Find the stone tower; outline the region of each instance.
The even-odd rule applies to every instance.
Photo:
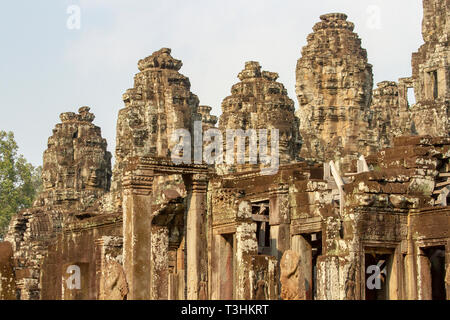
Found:
[[[390,147],[394,136],[398,136],[403,134],[403,130],[400,129],[406,127],[403,122],[407,122],[401,111],[399,104],[399,95],[398,84],[393,81],[383,81],[377,84],[377,88],[373,90],[371,108],[371,115],[369,119],[370,129],[368,132],[368,137],[371,137],[373,144],[378,144],[379,148],[383,148]]]
[[[296,161],[301,146],[297,120],[294,113],[294,103],[288,96],[284,85],[276,81],[278,74],[273,72],[261,71],[261,65],[257,62],[251,61],[245,63],[245,68],[239,73],[238,78],[241,81],[232,86],[231,95],[225,98],[222,103],[222,112],[219,123],[219,126],[225,141],[226,129],[240,129],[244,130],[253,129],[279,129],[279,160],[280,164],[288,164]],[[236,169],[239,171],[250,168],[247,166]],[[270,137],[268,137],[268,146],[270,150]],[[246,146],[248,146],[248,137],[246,140]],[[237,168],[232,169],[231,166],[229,171],[233,171]],[[248,148],[246,147],[247,157],[248,155]]]
[[[60,114],[61,123],[56,125],[52,135],[48,140],[48,149],[44,152],[42,173],[43,185],[43,191],[38,200],[38,204],[46,206],[57,205],[62,205],[66,207],[73,207],[78,201],[79,209],[89,206],[95,200],[110,189],[111,173],[111,154],[106,150],[107,146],[106,140],[102,138],[100,128],[92,123],[95,117],[90,111],[90,107],[81,107],[78,113],[68,112]]]
[[[215,127],[216,124],[218,120],[217,116],[211,115],[210,113],[212,109],[210,106],[202,105],[201,104],[198,108],[198,113],[200,114],[202,123],[202,128],[203,130],[207,130]]]
[[[422,23],[422,35],[425,42],[412,57],[412,61],[414,88],[416,103],[411,109],[411,118],[414,128],[419,135],[428,134],[434,136],[448,136],[450,128],[449,117],[450,113],[449,109],[450,93],[450,52],[449,48],[450,34],[450,0],[423,0],[424,16]]]
[[[368,124],[369,110],[373,83],[372,66],[368,63],[366,50],[361,47],[361,41],[357,34],[353,32],[354,23],[347,21],[347,15],[340,13],[332,13],[320,16],[321,21],[313,27],[313,32],[307,37],[307,44],[302,50],[302,57],[297,61],[296,76],[296,92],[299,103],[297,114],[300,120],[300,133],[304,142],[301,153],[301,157],[323,161],[335,159],[360,153],[366,153],[371,150],[367,145],[365,134]]]
[[[172,133],[178,129],[192,129],[192,124],[195,119],[201,119],[201,115],[197,114],[197,110],[199,103],[197,96],[190,92],[190,82],[188,78],[178,72],[182,65],[181,61],[173,58],[170,54],[171,50],[167,48],[163,48],[138,62],[139,73],[134,77],[134,87],[127,90],[123,97],[125,107],[119,111],[117,126],[116,149],[116,160],[112,185],[112,191],[120,190],[124,166],[128,157],[145,156],[170,159],[170,152],[175,144],[171,139]]]
[[[75,215],[88,216],[99,209],[99,200],[110,190],[111,168],[111,154],[107,150],[106,140],[102,138],[100,128],[92,123],[95,117],[90,111],[90,107],[81,107],[77,113],[71,112],[65,112],[60,115],[61,123],[56,124],[52,135],[48,140],[48,148],[44,151],[42,175],[43,189],[31,208],[23,209],[12,217],[5,240],[9,242],[14,250],[13,266],[17,276],[15,285],[16,289],[15,295],[21,299],[41,299],[42,282],[41,271],[44,260],[48,253],[48,246],[55,243],[57,237],[66,223],[73,220]]]

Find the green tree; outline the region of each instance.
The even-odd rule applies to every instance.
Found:
[[[22,155],[18,155],[18,147],[12,132],[7,132],[0,130],[0,240],[2,240],[6,232],[12,216],[20,210],[31,206],[36,196],[40,191],[42,187],[41,176],[41,167],[35,167],[26,161]]]

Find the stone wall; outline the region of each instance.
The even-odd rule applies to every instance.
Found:
[[[114,292],[121,283],[116,283],[114,287],[105,281],[105,273],[120,280],[120,270],[122,266],[122,246],[120,242],[116,245],[118,249],[111,251],[110,247],[114,247],[112,241],[118,242],[122,237],[122,214],[109,214],[86,218],[81,220],[75,217],[66,220],[64,227],[58,234],[55,240],[50,244],[40,267],[41,278],[40,283],[41,290],[40,298],[47,300],[87,300],[119,298]],[[81,279],[80,287],[71,287],[71,266],[79,267]],[[107,237],[120,237],[118,241]],[[118,288],[121,293],[123,289]]]

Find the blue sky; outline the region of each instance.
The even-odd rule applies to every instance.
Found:
[[[221,102],[230,92],[231,86],[238,81],[237,74],[243,69],[245,61],[254,60],[259,61],[263,69],[280,73],[279,81],[285,85],[291,98],[297,103],[295,95],[295,66],[308,35],[321,14],[332,12],[344,12],[355,25],[355,30],[361,38],[363,47],[367,49],[369,61],[373,65],[374,81],[393,80],[411,75],[411,55],[423,42],[421,35],[422,5],[420,0],[322,0],[318,1],[234,0],[221,1],[209,0],[194,1],[142,0],[16,0],[2,3],[0,13],[0,34],[2,42],[0,53],[0,90],[1,104],[0,129],[13,131],[20,148],[19,152],[35,165],[42,164],[42,155],[55,124],[59,122],[59,114],[68,111],[77,111],[80,106],[89,105],[96,116],[94,123],[102,128],[103,136],[108,140],[108,150],[114,154],[117,113],[123,107],[122,94],[133,85],[134,74],[138,72],[137,61],[162,47],[171,47],[173,57],[184,61],[180,72],[189,77],[192,85],[191,91],[199,96],[200,103],[213,106],[212,114],[221,115]],[[80,6],[80,29],[68,29],[66,24],[69,17],[66,9],[72,5]]]

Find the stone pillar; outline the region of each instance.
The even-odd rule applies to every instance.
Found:
[[[387,260],[386,265],[386,280],[385,284],[386,288],[386,300],[399,300],[400,293],[398,271],[399,262],[399,258],[396,250]]]
[[[153,171],[139,168],[126,173],[123,180],[123,234],[124,268],[129,288],[128,300],[143,300],[150,299],[151,295],[150,291],[151,275],[151,215],[153,176]]]
[[[343,293],[340,287],[340,278],[339,269],[340,260],[338,256],[319,256],[317,260],[317,300],[339,300],[343,299]]]
[[[187,200],[186,243],[187,277],[187,300],[197,300],[199,296],[200,283],[203,279],[207,279],[207,248],[206,225],[206,200],[207,176],[203,174],[183,175],[188,193]]]
[[[414,255],[408,253],[405,257],[404,259],[405,267],[405,277],[406,299],[409,300],[416,300],[417,298],[417,288],[416,286],[417,280],[415,264]]]
[[[419,295],[419,300],[432,300],[432,286],[431,265],[430,261],[428,257],[421,253],[417,256],[418,272],[418,281],[419,285],[418,289]]]
[[[304,282],[305,276],[303,273],[303,269],[301,265],[301,259],[300,255],[296,252],[291,250],[284,251],[284,253],[280,263],[280,277],[282,285],[281,296],[282,300],[303,300],[307,299],[306,295],[305,280]]]
[[[252,212],[251,205],[248,201],[243,201],[239,203],[237,216],[238,222],[236,229],[236,270],[235,274],[236,278],[235,284],[235,299],[240,300],[246,300],[251,299],[250,288],[250,278],[249,276],[252,271],[252,267],[250,256],[258,255],[258,244],[256,234],[257,224],[251,220],[251,216]]]
[[[161,226],[153,224],[151,227],[151,300],[167,300],[169,297],[168,289],[169,281],[169,229],[165,226]]]
[[[409,228],[408,234],[407,245],[407,253],[404,259],[405,288],[406,300],[418,300],[417,277],[417,268],[415,258],[415,245],[412,239],[411,229]],[[412,225],[411,224],[411,216],[409,213],[408,218],[408,226]]]
[[[128,293],[128,287],[126,280],[125,273],[122,266],[123,262],[122,257],[123,245],[123,241],[122,237],[110,236],[103,236],[95,240],[96,268],[96,280],[97,300],[124,300]]]
[[[280,260],[284,252],[290,248],[290,214],[289,191],[287,186],[283,186],[271,191],[269,206],[269,215],[270,233],[272,253],[278,260]]]
[[[292,246],[291,250],[296,253],[299,257],[299,266],[300,270],[299,274],[304,278],[304,284],[303,289],[306,291],[301,293],[304,298],[311,301],[313,294],[312,288],[313,282],[313,277],[312,270],[313,272],[312,257],[312,248],[308,241],[304,239],[302,235],[293,235],[292,238]]]
[[[184,235],[179,247],[177,250],[177,299],[181,300],[185,300],[186,298],[186,292],[185,288],[186,284],[185,285],[186,280],[185,275],[186,274],[185,267],[185,255],[186,250],[185,247],[185,239],[186,235]]]

